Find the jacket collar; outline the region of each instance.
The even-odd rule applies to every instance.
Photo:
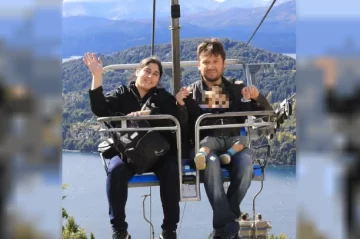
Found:
[[[135,85],[135,81],[131,81],[130,83],[129,81],[129,86],[128,86],[130,91],[135,95],[138,100],[143,102],[145,101],[152,95],[159,90],[158,89],[157,87],[153,87],[153,88],[149,90],[143,98],[141,98],[138,90],[136,86]]]
[[[200,87],[200,91],[203,92],[204,90],[208,91],[209,89],[209,88],[206,83],[204,79],[203,80],[203,76],[201,76],[201,80],[200,78],[201,84],[198,86]],[[223,76],[220,78],[222,79],[221,84],[220,86],[222,87],[224,86],[227,90],[231,90],[229,88],[230,84],[228,80]]]

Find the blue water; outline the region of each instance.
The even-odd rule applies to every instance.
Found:
[[[86,230],[87,233],[93,232],[97,239],[104,239],[111,238],[111,230],[108,215],[108,205],[105,190],[105,183],[106,175],[99,156],[94,154],[63,153],[62,169],[63,175],[62,183],[69,185],[63,194],[68,196],[62,203],[69,215],[74,216],[77,223]],[[256,213],[262,213],[264,220],[270,220],[273,227],[271,233],[277,234],[284,233],[291,238],[296,238],[296,168],[289,166],[268,166],[266,173],[266,179],[263,190],[256,200]],[[201,186],[202,201],[198,202],[194,202],[180,203],[181,211],[179,227],[180,232],[179,239],[186,239],[191,238],[198,239],[207,238],[212,229],[212,211],[204,190],[203,186]],[[133,238],[150,238],[149,234],[150,230],[149,224],[143,218],[142,202],[144,194],[148,194],[150,189],[148,188],[133,188],[129,189],[128,201],[126,210],[129,227],[129,231]],[[161,233],[162,210],[158,187],[152,187],[152,213],[151,217],[155,228],[155,238]],[[252,210],[252,199],[260,187],[260,182],[253,182],[241,206],[242,211],[248,212],[251,216]],[[149,218],[149,199],[147,199],[146,212]]]

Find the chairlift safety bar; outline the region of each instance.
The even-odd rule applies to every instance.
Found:
[[[249,66],[249,67],[258,65],[270,67],[275,67],[276,63],[258,63],[246,64],[241,61],[237,59],[225,59],[225,64],[234,69],[244,69],[248,68],[245,66]],[[134,70],[139,67],[139,63],[131,63],[129,64],[114,64],[103,67],[103,72],[105,72],[117,70]],[[180,61],[180,67],[197,67],[198,63],[198,61]],[[163,69],[169,69],[173,67],[173,63],[171,62],[162,62]]]
[[[180,124],[176,117],[169,115],[147,115],[145,116],[119,116],[105,117],[101,117],[97,119],[98,122],[113,121],[121,121],[122,128],[102,129],[101,128],[100,132],[117,132],[140,131],[147,131],[151,130],[158,131],[175,131],[176,133],[177,150],[179,178],[182,183],[182,166],[181,143],[181,129]],[[156,127],[150,128],[152,127],[142,128],[126,128],[126,120],[165,120],[172,120],[176,126]],[[180,184],[180,195],[182,195],[182,188]]]
[[[177,151],[180,188],[180,202],[189,201],[201,201],[200,188],[200,178],[198,169],[195,171],[196,183],[196,196],[191,196],[185,197],[182,192],[183,176],[183,171],[181,149],[181,127],[179,122],[174,116],[170,115],[149,115],[147,116],[140,116],[136,117],[132,116],[123,116],[101,117],[97,119],[98,122],[115,121],[121,121],[122,128],[100,129],[100,133],[107,132],[118,132],[141,131],[147,131],[151,130],[158,131],[176,131],[176,137],[178,152]],[[197,153],[199,149],[199,144],[200,130],[211,129],[215,128],[212,126],[199,126],[203,119],[210,118],[242,117],[246,116],[250,119],[253,116],[270,116],[274,115],[274,111],[249,111],[247,112],[235,112],[219,114],[204,114],[200,116],[196,122],[195,127],[195,152]],[[135,128],[126,128],[126,120],[165,120],[172,120],[176,126],[157,127]],[[251,121],[246,123],[232,124],[216,125],[217,128],[248,127],[262,127],[267,126],[274,127],[274,122],[255,122]]]
[[[273,111],[248,111],[244,112],[235,112],[219,114],[213,114],[209,113],[201,115],[197,120],[195,124],[195,154],[197,154],[200,148],[200,130],[210,129],[214,129],[214,126],[200,126],[200,124],[204,119],[211,118],[216,118],[239,117],[243,117],[247,115],[249,122],[245,123],[233,124],[215,125],[217,129],[226,128],[230,128],[235,127],[233,128],[248,127],[259,127],[264,126],[275,127],[275,124],[269,120],[269,122],[253,122],[252,116],[269,116],[269,118],[275,114]],[[201,201],[200,188],[200,179],[199,170],[196,170],[196,196],[193,197],[181,198],[182,201]],[[180,181],[180,185],[182,185],[182,181]],[[250,133],[249,136],[250,139]]]

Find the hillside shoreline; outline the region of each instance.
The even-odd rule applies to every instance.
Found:
[[[72,150],[62,149],[62,152],[68,153],[85,154],[100,154],[97,152],[88,151]],[[296,165],[288,164],[283,164],[280,162],[275,161],[277,160],[269,160],[274,162],[268,162],[268,165],[277,166],[295,166],[296,168]]]

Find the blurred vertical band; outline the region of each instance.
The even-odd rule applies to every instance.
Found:
[[[36,1],[13,0],[0,2],[0,142],[0,179],[2,183],[0,196],[1,210],[1,225],[0,238],[38,238],[61,238],[61,151],[61,94],[62,90],[61,73],[61,8],[62,0]]]
[[[354,9],[355,1],[336,2],[324,1],[297,0],[298,19],[297,26],[297,120],[298,143],[297,149],[298,207],[297,239],[326,238],[348,239],[359,238],[360,218],[359,204],[360,200],[359,179],[360,173],[359,140],[360,126],[359,122],[360,102],[360,36],[354,29],[360,24],[360,15]]]

